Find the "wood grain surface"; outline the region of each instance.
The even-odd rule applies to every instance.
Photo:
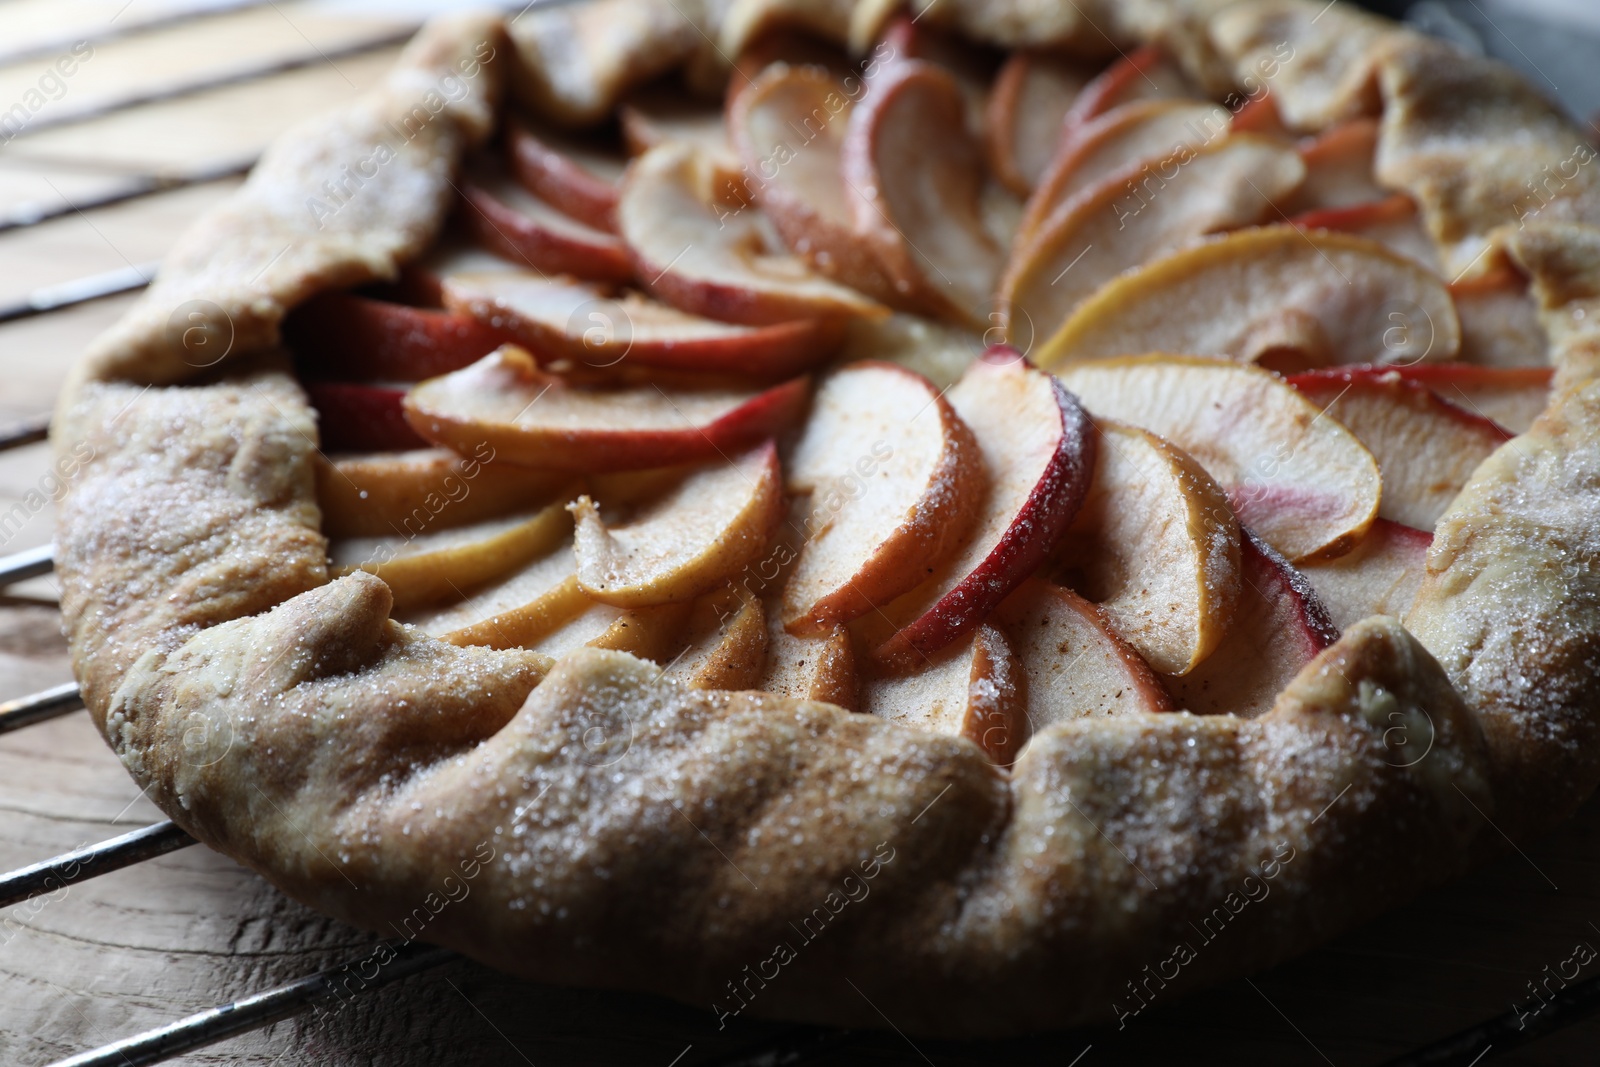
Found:
[[[1156,1002],[1125,1026],[980,1045],[922,1041],[886,1028],[832,1044],[823,1063],[1112,1065],[1162,1062],[1370,1065],[1528,999],[1528,984],[1569,958],[1578,943],[1600,946],[1600,804],[1593,803],[1559,832],[1284,967],[1179,1003]],[[0,913],[0,1064],[44,1064],[361,954],[374,938],[287,901],[249,871],[197,846]],[[263,62],[326,52],[391,31],[399,20],[282,0],[106,42],[38,116],[42,126],[0,145],[0,204],[71,205],[122,179],[248,158],[291,122],[350,98],[379,77],[394,55],[390,47],[65,125],[48,125],[50,108],[77,109]],[[463,961],[409,980],[325,1016],[288,1021],[181,1058],[178,1063],[408,1067],[436,1064],[636,1064],[691,1067],[798,1033],[793,1026],[738,1021],[721,1030],[710,1012],[645,996],[531,985]],[[0,870],[13,868],[159,819],[81,713],[0,738]],[[0,303],[44,285],[157,259],[190,217],[234,186],[231,180],[189,187],[0,234]],[[0,327],[0,426],[48,411],[67,366],[88,339],[120,315],[130,297],[117,297]],[[27,47],[44,52],[0,67],[0,113],[40,78],[54,43],[154,19],[193,2],[10,0],[0,4],[0,57]],[[0,597],[0,696],[19,695],[70,679],[51,579],[14,585]],[[1595,1063],[1600,1024],[1596,1019],[1485,1062],[1560,1065]],[[43,445],[0,454],[0,514],[46,483]],[[48,506],[1,535],[0,554],[50,541],[53,516]]]

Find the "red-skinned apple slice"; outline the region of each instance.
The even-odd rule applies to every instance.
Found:
[[[1433,539],[1430,533],[1380,518],[1351,552],[1334,560],[1310,562],[1301,567],[1335,625],[1342,629],[1378,613],[1402,618],[1411,608],[1426,572],[1426,556]]]
[[[1030,579],[1004,602],[994,615],[994,623],[1007,637],[1020,665],[1030,734],[1055,723],[1090,716],[1172,711],[1172,700],[1155,673],[1132,646],[1114,632],[1101,609],[1070,590],[1041,579]]]
[[[418,381],[457,370],[483,357],[508,339],[504,333],[469,316],[450,312],[416,308],[339,291],[321,294],[293,311],[283,325],[284,336],[304,372],[312,376],[356,380]]]
[[[1447,401],[1473,413],[1489,419],[1516,435],[1525,432],[1548,404],[1553,372],[1552,367],[1490,367],[1456,363],[1441,363],[1398,368],[1402,377],[1426,386]]]
[[[442,298],[449,307],[467,313],[545,355],[597,370],[632,365],[688,372],[768,378],[791,377],[827,359],[843,342],[843,324],[828,320],[804,320],[767,326],[740,326],[692,315],[633,293],[614,298],[600,287],[566,279],[551,279],[527,272],[502,272],[452,275],[442,285]]]
[[[1110,281],[1084,302],[1039,351],[1039,363],[1047,368],[1130,353],[1179,352],[1292,365],[1295,369],[1341,363],[1447,361],[1459,348],[1459,321],[1443,281],[1420,265],[1366,238],[1326,231],[1303,231],[1292,226],[1269,226],[1238,231],[1179,250]]]
[[[1462,338],[1460,358],[1463,362],[1495,368],[1548,368],[1550,363],[1549,338],[1540,322],[1538,305],[1529,292],[1527,280],[1512,269],[1488,271],[1477,277],[1457,280],[1449,286],[1461,323]]]
[[[1309,582],[1273,549],[1246,528],[1242,543],[1242,595],[1232,624],[1216,652],[1187,675],[1166,680],[1177,707],[1199,714],[1228,714],[1255,719],[1270,710],[1280,692],[1320,652],[1338,640],[1339,633]]]
[[[1233,113],[1231,129],[1236,132],[1252,132],[1287,140],[1294,136],[1286,125],[1269,89],[1241,104]]]
[[[397,614],[460,597],[555,550],[567,540],[571,526],[564,500],[533,513],[525,513],[445,530],[409,535],[335,540],[329,544],[330,573],[340,575],[360,569],[377,575],[391,587]]]
[[[769,442],[742,455],[691,474],[678,487],[623,525],[608,527],[591,497],[582,496],[572,505],[576,520],[575,550],[580,585],[592,599],[622,607],[640,607],[688,601],[731,579],[767,545],[783,511],[783,483],[775,446]]]
[[[671,91],[663,93],[658,86],[646,94],[638,94],[619,108],[618,115],[624,140],[631,155],[638,156],[665,144],[683,144],[695,150],[711,169],[714,192],[719,199],[740,202],[749,199],[745,173],[730,141],[729,133],[722,110],[701,100]]]
[[[852,204],[855,231],[869,242],[903,304],[953,321],[984,324],[1003,253],[985,227],[981,203],[985,177],[980,145],[965,131],[961,91],[951,75],[933,64],[914,60],[886,67],[850,115],[841,155],[846,192]]]
[[[682,310],[729,322],[768,324],[819,317],[883,316],[887,309],[852,290],[814,273],[799,257],[770,250],[754,208],[713,203],[703,167],[692,146],[671,144],[650,150],[631,165],[623,183],[617,211],[619,229],[642,279],[653,295]]]
[[[1086,68],[1052,53],[1019,49],[1003,64],[993,83],[985,113],[985,142],[990,170],[1018,196],[1028,196],[1051,161],[1063,130],[1063,120],[1078,95],[1092,79]]]
[[[1271,138],[1250,134],[1231,134],[1196,151],[1184,148],[1148,167],[1136,163],[1080,193],[1045,222],[1040,231],[1016,245],[999,286],[1009,334],[1013,320],[1026,324],[1024,336],[1053,333],[1081,302],[1112,277],[1208,234],[1258,222],[1272,211],[1273,202],[1292,191],[1304,177],[1304,167],[1294,150]],[[1154,172],[1156,185],[1149,182],[1145,170]]]
[[[1143,100],[1122,105],[1088,122],[1066,130],[1026,206],[1019,230],[1025,237],[1037,232],[1046,219],[1079,193],[1134,164],[1166,158],[1181,148],[1196,149],[1230,133],[1230,119],[1227,110],[1209,102],[1183,99]]]
[[[998,345],[984,354],[946,394],[946,399],[977,440],[990,487],[964,547],[919,588],[898,599],[883,614],[905,624],[874,651],[875,660],[895,670],[913,669],[930,655],[972,633],[1007,595],[1038,568],[1076,516],[1093,476],[1098,441],[1080,403],[1057,380],[1035,368],[1013,350]]]
[[[360,383],[308,381],[301,383],[318,415],[320,446],[326,452],[405,451],[428,447],[429,443],[410,425],[404,412],[405,390],[389,385]],[[470,454],[479,442],[464,442],[461,451]]]
[[[1312,210],[1295,216],[1289,221],[1304,229],[1325,229],[1364,236],[1377,241],[1399,254],[1411,258],[1437,274],[1440,270],[1440,259],[1436,245],[1422,224],[1414,201],[1406,194],[1397,194],[1380,200],[1342,207]]]
[[[1305,396],[1354,433],[1377,459],[1384,487],[1378,516],[1420,529],[1431,529],[1482,460],[1511,437],[1511,433],[1490,420],[1449,403],[1421,384],[1383,367],[1334,368],[1297,375],[1289,379]]]
[[[1027,738],[1027,706],[1021,680],[1021,665],[1002,632],[993,626],[981,625],[968,639],[933,655],[917,672],[908,675],[874,678],[863,687],[863,710],[909,727],[968,738],[1001,766],[1009,765]]]
[[[805,258],[812,268],[882,301],[895,299],[895,292],[872,246],[855,231],[853,212],[842,175],[841,153],[852,102],[838,78],[824,67],[778,64],[767,68],[730,100],[728,121],[731,137],[745,168],[750,192],[791,251]]]
[[[1151,355],[1068,365],[1059,376],[1097,418],[1125,422],[1154,432],[1192,455],[1228,494],[1238,519],[1291,559],[1338,555],[1353,546],[1376,516],[1382,487],[1377,462],[1357,437],[1274,373],[1229,361],[1186,356]]]
[[[1093,482],[1078,517],[1054,554],[1062,579],[1098,604],[1115,630],[1155,669],[1166,674],[1185,674],[1213,651],[1226,631],[1239,595],[1239,530],[1224,492],[1193,457],[1148,431],[1101,419],[1099,457]]]
[[[499,166],[486,161],[461,182],[463,204],[458,214],[465,228],[479,244],[498,255],[541,271],[570,274],[595,280],[625,281],[633,277],[632,265],[620,240],[614,235],[592,227],[566,215],[528,191]]]
[[[809,387],[808,379],[795,379],[765,390],[666,390],[656,387],[585,389],[572,387],[540,371],[529,354],[508,345],[470,367],[416,386],[405,398],[406,417],[418,433],[438,444],[466,452],[486,441],[506,462],[545,468],[589,472],[633,470],[713,459],[726,452],[741,450],[780,431],[804,409]]]
[[[1088,122],[1122,105],[1140,101],[1204,97],[1204,93],[1195,86],[1166,52],[1157,45],[1145,45],[1123,56],[1090,82],[1076,98],[1063,121],[1068,130]]]
[[[971,432],[932,383],[916,373],[891,364],[872,362],[848,365],[820,384],[804,434],[790,459],[789,491],[811,495],[804,542],[784,590],[784,622],[796,634],[821,634],[913,589],[959,549],[987,489],[984,465]]]
[[[1361,118],[1333,126],[1299,149],[1307,168],[1307,179],[1295,198],[1283,207],[1291,214],[1314,210],[1347,207],[1383,199],[1391,193],[1377,184],[1374,175],[1374,160],[1378,136],[1377,119]]]
[[[331,537],[367,537],[411,534],[482,521],[550,498],[572,480],[570,474],[542,472],[495,462],[495,453],[486,446],[465,457],[444,449],[335,455],[316,462],[318,500],[324,533]]]
[[[584,144],[569,136],[559,136],[544,130],[537,134],[522,120],[513,119],[508,122],[508,155],[512,172],[534,195],[569,216],[597,230],[615,233],[615,212],[617,189],[625,164],[623,159]]]

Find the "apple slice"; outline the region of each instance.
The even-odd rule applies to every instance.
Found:
[[[732,578],[765,548],[783,511],[782,475],[775,446],[770,442],[733,459],[690,475],[676,489],[624,525],[607,527],[591,497],[581,496],[572,506],[576,519],[576,550],[579,583],[591,598],[625,608],[688,601]]]
[[[1247,99],[1234,110],[1230,128],[1236,132],[1252,132],[1287,140],[1293,138],[1293,134],[1284,121],[1270,90],[1266,90],[1257,96]]]
[[[1348,207],[1384,199],[1392,192],[1378,185],[1374,176],[1374,161],[1378,138],[1378,121],[1371,118],[1360,118],[1333,126],[1301,147],[1300,151],[1307,168],[1307,180],[1293,200],[1284,206],[1288,213],[1293,214],[1312,210]]]
[[[1167,351],[1316,366],[1337,363],[1444,361],[1453,358],[1459,347],[1459,324],[1450,295],[1437,275],[1369,239],[1326,231],[1303,231],[1289,225],[1240,230],[1175,252],[1110,281],[1084,302],[1039,352],[1042,366],[1134,353]]]
[[[1155,673],[1132,646],[1116,634],[1101,609],[1070,590],[1035,577],[1023,585],[1004,602],[994,615],[994,623],[1006,635],[1020,663],[1030,734],[1056,723],[1089,716],[1172,711],[1172,700]]]
[[[306,381],[301,383],[318,415],[320,447],[327,452],[404,451],[428,447],[428,442],[408,424],[404,410],[405,390],[393,386],[362,383]],[[461,450],[470,453],[478,442],[470,442]]]
[[[1277,375],[1255,367],[1200,357],[1151,355],[1068,365],[1059,376],[1097,418],[1126,422],[1158,434],[1193,456],[1227,493],[1238,519],[1291,559],[1338,555],[1353,546],[1377,514],[1382,486],[1376,459],[1357,437]]]
[[[1460,359],[1467,363],[1499,368],[1550,368],[1550,341],[1539,319],[1539,309],[1529,290],[1527,280],[1511,269],[1488,271],[1477,277],[1457,280],[1449,286],[1461,323],[1462,337]]]
[[[1005,597],[1038,568],[1076,516],[1094,474],[1098,439],[1077,399],[1055,379],[1032,366],[1012,349],[999,345],[985,353],[946,394],[946,399],[977,440],[990,489],[973,523],[964,547],[917,589],[897,600],[882,616],[907,623],[875,649],[874,659],[891,669],[910,670],[934,653],[974,632]]]
[[[851,111],[842,151],[842,174],[852,205],[855,231],[869,242],[904,303],[954,321],[984,324],[1003,254],[985,227],[981,204],[985,173],[979,144],[965,130],[962,94],[953,76],[933,64],[913,59],[883,69],[862,101]]]
[[[1515,434],[1525,433],[1547,406],[1554,371],[1552,367],[1491,367],[1454,363],[1440,363],[1398,368],[1402,377],[1426,386],[1447,401],[1494,422]]]
[[[481,274],[455,274],[444,281],[441,292],[446,305],[482,321],[549,357],[598,370],[627,364],[688,372],[771,378],[793,376],[827,359],[843,340],[843,326],[835,321],[804,320],[767,326],[739,326],[689,314],[630,292],[616,299],[599,287],[567,279],[551,279],[526,271],[500,271]]]
[[[1203,98],[1206,94],[1193,84],[1175,61],[1158,45],[1145,45],[1125,55],[1105,69],[1080,92],[1064,119],[1064,126],[1069,130],[1086,123],[1120,106],[1139,101],[1191,98]]]
[[[711,168],[715,191],[719,199],[740,202],[749,200],[745,172],[730,140],[722,109],[682,93],[662,90],[657,85],[647,93],[637,94],[618,108],[618,116],[624,141],[631,155],[640,156],[652,149],[669,144],[683,144],[696,151]]]
[[[352,380],[418,381],[453,371],[478,360],[508,339],[504,333],[467,315],[417,308],[342,292],[326,292],[297,307],[284,321],[283,336],[307,375]]]
[[[981,624],[969,638],[937,653],[914,674],[874,678],[863,687],[863,710],[907,727],[968,738],[1000,766],[1009,766],[1028,737],[1027,705],[1021,682],[1022,667],[1003,634],[993,626]]]
[[[1017,195],[1027,197],[1049,165],[1062,133],[1064,118],[1081,91],[1089,84],[1092,76],[1085,66],[1049,52],[1017,49],[1000,68],[991,89],[985,114],[985,143],[990,170]]]
[[[628,281],[633,275],[632,263],[618,237],[573,219],[528,191],[499,166],[483,160],[460,184],[463,205],[458,215],[467,230],[480,245],[501,256],[541,271],[564,273],[597,280]]]
[[[1027,324],[1025,337],[1036,331],[1048,336],[1106,280],[1208,234],[1256,223],[1272,211],[1272,203],[1295,189],[1305,174],[1297,153],[1274,139],[1248,133],[1227,135],[1196,151],[1185,148],[1152,163],[1136,163],[1080,193],[1015,248],[1000,285],[1000,299],[1009,325],[1020,316]]]
[[[394,595],[394,611],[398,613],[463,596],[480,585],[516,570],[564,543],[572,527],[563,501],[540,510],[420,535],[341,539],[329,543],[330,573],[338,577],[360,568],[386,581]]]
[[[1433,539],[1431,533],[1380,518],[1351,552],[1334,560],[1309,562],[1300,567],[1337,627],[1344,629],[1370,616],[1381,614],[1402,618],[1410,610],[1426,572],[1426,556]]]
[[[805,408],[809,381],[797,378],[765,390],[666,390],[659,387],[585,389],[569,386],[539,370],[531,356],[515,346],[505,346],[466,369],[417,385],[405,398],[406,417],[419,433],[438,444],[466,454],[485,442],[507,462],[551,469],[594,472],[639,469],[708,460],[744,448],[779,432]]]
[[[1241,544],[1242,594],[1232,625],[1216,651],[1189,674],[1166,681],[1177,707],[1199,714],[1228,714],[1254,719],[1269,711],[1283,690],[1316,655],[1338,640],[1339,633],[1309,582],[1273,549],[1246,528]]]
[[[661,664],[679,644],[691,610],[691,604],[677,603],[624,610],[613,606],[591,601],[582,612],[534,646],[534,650],[557,658],[581,646],[624,652]]]
[[[857,676],[854,648],[848,631],[842,626],[821,637],[796,637],[783,628],[779,614],[770,611],[767,615],[768,632],[766,668],[757,688],[779,695],[828,703],[853,711],[859,708],[859,681]]]
[[[1066,130],[1027,204],[1019,230],[1026,236],[1037,232],[1046,219],[1076,195],[1136,163],[1166,158],[1182,148],[1193,150],[1227,135],[1231,127],[1228,111],[1213,103],[1185,99],[1142,100],[1117,107],[1087,122]]]
[[[617,212],[620,231],[646,288],[666,302],[688,312],[731,322],[768,324],[809,318],[887,315],[887,309],[856,292],[812,272],[799,257],[770,250],[754,208],[713,204],[695,148],[677,143],[654,148],[633,162],[623,183]]]
[[[507,143],[509,164],[513,175],[536,197],[595,230],[614,234],[617,188],[626,163],[622,158],[584,143],[569,135],[562,136],[543,129],[536,135],[524,120],[512,117],[507,124]]]
[[[495,452],[486,446],[465,457],[444,449],[319,456],[316,465],[317,493],[324,533],[333,538],[420,534],[424,531],[478,522],[546,500],[571,483],[570,474],[536,471],[495,462]]]
[[[1289,379],[1307,398],[1354,433],[1376,458],[1384,485],[1378,517],[1430,530],[1481,462],[1513,435],[1492,421],[1451,404],[1420,383],[1378,366],[1327,369],[1298,375]]]
[[[729,101],[729,132],[744,165],[752,195],[791,251],[805,258],[812,268],[881,301],[896,300],[896,293],[870,243],[854,231],[853,210],[842,175],[841,151],[852,105],[841,81],[825,67],[776,64],[766,69]]]
[[[1185,674],[1212,652],[1225,632],[1239,595],[1239,529],[1223,490],[1190,455],[1149,431],[1101,419],[1099,457],[1093,481],[1081,511],[1056,551],[1055,560],[1064,580],[1099,605],[1114,628],[1155,669],[1166,674]]]
[[[1318,209],[1296,215],[1289,221],[1303,229],[1324,229],[1360,235],[1379,242],[1399,254],[1410,258],[1437,274],[1441,269],[1437,246],[1422,224],[1414,201],[1406,194],[1397,194],[1380,200],[1342,207]]]
[[[810,494],[813,502],[805,524],[808,535],[784,591],[784,621],[791,633],[821,634],[913,589],[962,547],[968,525],[987,491],[984,464],[971,432],[932,383],[916,373],[889,363],[855,363],[834,373],[820,385],[806,429],[791,459],[789,491]]]
[[[532,648],[585,612],[594,603],[578,588],[575,577],[576,562],[571,547],[570,516],[565,534],[555,548],[463,598],[397,614],[397,618],[451,643],[499,648]]]
[[[696,689],[748,690],[758,687],[764,673],[767,655],[768,632],[762,603],[756,598],[725,594],[705,598],[692,609],[688,626],[693,637],[683,649],[671,658],[663,673],[665,677]]]

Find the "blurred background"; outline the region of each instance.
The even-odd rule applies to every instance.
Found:
[[[199,213],[228,194],[269,140],[300,119],[350,100],[383,76],[406,38],[429,12],[467,4],[349,0],[0,0],[0,433],[37,424],[47,415],[71,359],[127,308],[175,236]],[[994,1061],[1084,1065],[1167,1061],[1374,1064],[1526,1000],[1530,983],[1600,937],[1600,805],[1590,804],[1579,819],[1549,839],[1278,970],[1152,1013],[1125,1032],[1081,1032],[995,1046],[910,1041],[892,1032],[862,1036],[830,1049],[825,1062],[968,1064]],[[359,954],[372,939],[282,899],[253,875],[202,849],[188,849],[0,913],[0,1063],[41,1065]],[[460,963],[373,995],[328,1019],[291,1020],[173,1062],[265,1064],[694,1064],[796,1037],[794,1029],[743,1021],[719,1032],[711,1015],[649,998],[538,987]],[[0,871],[158,820],[81,714],[0,738]],[[1369,5],[1518,68],[1585,122],[1600,112],[1600,5],[1591,0],[1427,0]],[[0,597],[0,699],[33,692],[71,678],[50,577],[7,588]],[[48,544],[53,529],[45,445],[0,452],[0,555]],[[1581,1023],[1494,1062],[1560,1065],[1595,1062],[1600,1019]]]

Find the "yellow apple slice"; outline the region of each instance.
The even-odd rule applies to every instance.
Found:
[[[1224,491],[1191,456],[1154,433],[1102,419],[1096,473],[1082,510],[1054,555],[1062,579],[1099,605],[1115,630],[1157,671],[1172,675],[1187,673],[1214,650],[1228,627],[1239,593],[1239,530]]]
[[[506,345],[469,367],[417,385],[405,398],[406,418],[419,434],[436,443],[467,453],[485,443],[507,462],[547,468],[592,472],[642,469],[715,459],[773,436],[799,414],[807,399],[809,380],[798,378],[762,391],[727,389],[683,390],[649,386],[609,389],[577,388],[541,371],[525,350]]]
[[[842,150],[842,173],[853,207],[855,230],[869,241],[902,300],[952,321],[984,323],[1003,254],[986,228],[980,204],[985,174],[980,147],[966,129],[962,93],[952,75],[930,63],[912,59],[886,68],[850,116]]]
[[[1270,710],[1278,695],[1317,654],[1338,640],[1339,633],[1309,582],[1273,549],[1246,529],[1241,545],[1242,595],[1232,624],[1216,652],[1187,675],[1167,679],[1167,686],[1179,708],[1199,714],[1230,714],[1245,718],[1256,718]]]
[[[900,627],[875,647],[874,660],[898,670],[912,670],[935,652],[973,632],[1009,593],[1037,569],[1075,518],[1092,478],[1098,442],[1079,401],[1056,380],[1025,361],[1015,350],[996,345],[977,361],[945,396],[976,438],[990,487],[963,546],[925,582],[867,620]]]
[[[913,589],[962,546],[968,527],[987,490],[985,470],[973,435],[933,384],[916,373],[888,363],[860,363],[838,370],[819,386],[811,415],[790,462],[789,491],[812,495],[805,539],[783,593],[785,625],[796,634],[821,634]]]
[[[1029,325],[1027,336],[1053,334],[1075,309],[1108,279],[1206,235],[1258,222],[1271,212],[1273,203],[1293,190],[1304,177],[1304,167],[1294,150],[1273,139],[1253,134],[1233,134],[1216,140],[1197,151],[1184,147],[1148,167],[1137,163],[1083,191],[1044,224],[1040,231],[1017,245],[1000,284],[1000,299],[1009,323],[1021,318]]]
[[[705,598],[693,606],[688,623],[691,640],[681,651],[671,657],[663,673],[665,677],[697,689],[743,690],[757,688],[764,673],[767,656],[768,631],[762,602],[753,597],[741,597],[732,592]]]
[[[896,300],[895,291],[871,243],[855,231],[853,209],[842,174],[842,149],[853,102],[838,77],[824,67],[778,63],[768,67],[729,100],[729,132],[748,174],[749,191],[792,252],[805,258],[812,268],[882,301]]]
[[[716,203],[707,185],[705,167],[693,146],[672,142],[650,150],[633,162],[622,183],[617,210],[619,233],[628,248],[641,282],[660,299],[687,312],[730,322],[768,324],[808,318],[888,314],[881,305],[812,271],[799,257],[769,247],[758,211],[754,207]]]
[[[572,525],[563,501],[540,510],[412,537],[347,538],[329,543],[330,572],[336,577],[360,569],[379,576],[392,588],[395,613],[465,595],[483,584],[515,570],[558,547],[565,539]]]
[[[1100,609],[1072,591],[1040,579],[1031,579],[1008,598],[994,616],[994,623],[1007,636],[1021,668],[1030,734],[1053,724],[1083,717],[1171,711],[1171,698],[1152,669],[1130,644],[1117,635]]]
[[[1181,99],[1158,99],[1127,103],[1066,131],[1029,199],[1020,228],[1025,236],[1037,231],[1047,218],[1079,193],[1129,166],[1167,157],[1182,148],[1194,150],[1229,133],[1231,119],[1225,108],[1205,101]]]
[[[1063,121],[1073,102],[1093,77],[1087,67],[1050,52],[1019,49],[1011,54],[996,76],[985,111],[985,140],[990,170],[1017,195],[1027,197],[1049,165],[1063,130]]]
[[[1038,354],[1041,365],[1051,368],[1073,361],[1155,351],[1227,356],[1248,362],[1271,356],[1307,366],[1363,362],[1408,363],[1451,360],[1460,346],[1459,322],[1448,291],[1438,276],[1372,240],[1326,231],[1304,232],[1290,225],[1242,230],[1179,250],[1109,282],[1083,303]]]
[[[580,590],[575,582],[576,561],[571,548],[569,515],[569,534],[550,552],[459,600],[397,615],[399,619],[452,643],[500,648],[531,648],[587,609],[592,602]]]
[[[1308,562],[1299,568],[1315,590],[1334,624],[1343,630],[1372,615],[1389,615],[1401,619],[1410,610],[1426,573],[1426,556],[1433,539],[1428,532],[1379,518],[1353,550],[1334,560]]]
[[[1292,560],[1337,555],[1353,546],[1377,515],[1382,485],[1376,460],[1356,436],[1277,375],[1256,367],[1203,357],[1152,355],[1067,365],[1058,376],[1095,416],[1141,426],[1187,451],[1227,493],[1238,519]]]
[[[1026,739],[1028,726],[1026,700],[1021,682],[1021,666],[1004,635],[992,625],[982,625],[968,638],[936,654],[912,674],[871,679],[863,688],[863,710],[908,727],[968,738],[1001,766],[1010,764]]]
[[[624,525],[608,527],[592,499],[583,495],[572,505],[576,520],[576,549],[579,584],[592,599],[622,607],[639,607],[690,600],[728,580],[765,548],[783,509],[782,477],[775,446],[769,443],[728,461],[691,474],[673,491]]]
[[[1352,367],[1305,373],[1289,379],[1292,385],[1354,433],[1376,457],[1384,485],[1378,516],[1420,529],[1431,529],[1481,462],[1513,435],[1488,419],[1447,402],[1421,384],[1381,367]]]
[[[798,699],[814,700],[833,704],[853,711],[859,708],[859,688],[854,649],[849,633],[842,626],[821,637],[796,637],[783,628],[779,612],[768,612],[767,662],[763,676],[757,687],[765,691]]]
[[[571,475],[559,472],[541,472],[496,461],[495,451],[486,444],[464,456],[446,449],[426,449],[398,452],[346,454],[320,458],[316,466],[318,502],[322,512],[324,532],[331,538],[405,536],[478,522],[544,501],[571,483]]]

